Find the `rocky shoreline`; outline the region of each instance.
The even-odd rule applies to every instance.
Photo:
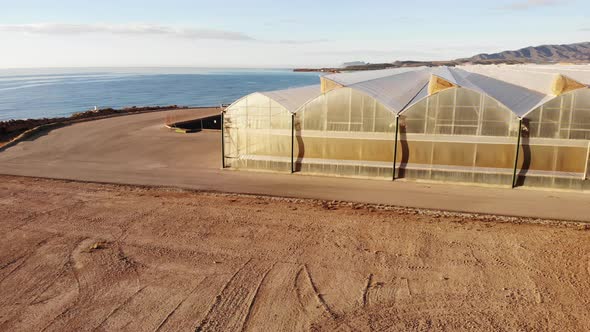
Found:
[[[119,109],[108,108],[95,110],[91,110],[75,113],[68,117],[47,118],[35,119],[25,119],[0,121],[0,146],[9,142],[28,131],[32,130],[36,128],[54,125],[63,125],[75,122],[104,117],[116,115],[139,113],[154,111],[162,111],[176,109],[186,109],[186,106],[170,105],[166,106],[156,106],[136,107],[136,106]]]

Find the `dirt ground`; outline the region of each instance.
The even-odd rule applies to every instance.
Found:
[[[586,331],[590,329],[590,229],[587,224],[450,213],[373,205],[186,191],[174,189],[95,184],[19,177],[0,176],[0,331],[74,331],[97,330],[160,331],[297,331],[316,330],[365,331],[463,330]]]

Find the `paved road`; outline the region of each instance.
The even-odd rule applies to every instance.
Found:
[[[203,132],[191,134],[180,134],[172,132],[163,126],[168,112],[158,112],[119,117],[81,123],[54,130],[31,140],[22,142],[0,153],[0,174],[32,176],[103,182],[184,187],[194,189],[353,201],[447,210],[545,218],[590,221],[590,195],[580,193],[547,191],[524,189],[508,189],[442,184],[429,184],[406,181],[395,181],[369,180],[224,170],[220,170],[220,132]],[[212,110],[200,110],[204,116],[210,114]]]

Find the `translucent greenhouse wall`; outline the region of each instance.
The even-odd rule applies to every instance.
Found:
[[[519,119],[509,110],[493,99],[477,92],[462,88],[449,88],[425,98],[402,113],[400,117],[400,135],[398,143],[397,168],[396,177],[444,181],[471,182],[511,186],[516,153]]]
[[[225,110],[223,124],[224,146],[223,150],[224,166],[231,168],[242,168],[275,171],[291,172],[291,163],[292,113],[276,102],[265,95],[254,93],[238,101]]]
[[[454,87],[436,93],[422,100],[399,115],[398,144],[394,149],[396,133],[396,115],[373,98],[351,88],[342,87],[321,95],[306,104],[294,115],[278,103],[263,94],[256,93],[243,98],[225,110],[223,126],[224,132],[223,158],[225,167],[355,177],[392,179],[394,151],[397,151],[395,178],[478,183],[512,186],[518,137],[519,120],[512,112],[492,98],[467,89]],[[516,171],[516,185],[584,190],[590,190],[590,89],[585,88],[563,94],[531,112],[523,119]]]
[[[590,190],[588,169],[589,169],[588,161],[590,150],[590,89],[585,88],[572,91],[557,97],[529,113],[523,121],[524,127],[522,142],[519,156],[517,185],[584,190]]]
[[[393,155],[395,136],[395,114],[387,109],[373,98],[350,88],[339,88],[322,95],[304,105],[296,114],[295,121],[295,171],[310,174],[325,174],[329,175],[393,179]]]

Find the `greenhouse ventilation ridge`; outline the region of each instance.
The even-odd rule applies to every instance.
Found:
[[[228,168],[395,180],[400,179],[457,182],[513,187],[544,187],[589,191],[590,125],[590,65],[502,65],[497,66],[428,67],[404,68],[330,74],[319,77],[319,85],[283,90],[253,93],[238,100],[224,110],[222,132],[222,167]]]

